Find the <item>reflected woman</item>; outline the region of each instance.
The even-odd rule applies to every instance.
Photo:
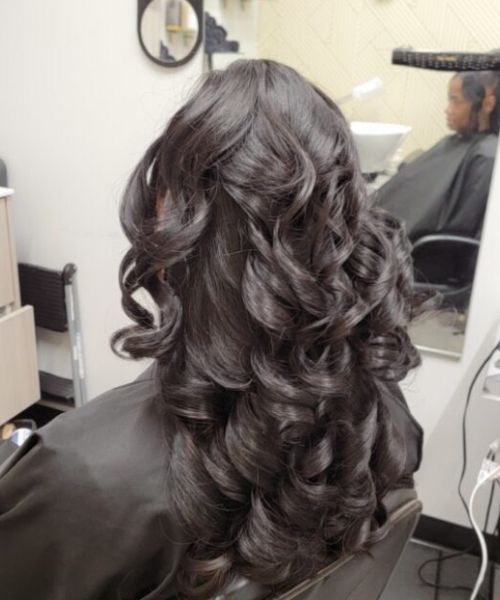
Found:
[[[500,75],[493,72],[467,72],[456,74],[449,83],[446,113],[448,127],[456,133],[442,139],[432,148],[408,164],[401,167],[400,171],[377,191],[377,202],[404,222],[410,239],[414,241],[426,235],[440,233],[459,235],[479,239],[485,211],[498,141],[500,118],[499,94],[500,90]]]

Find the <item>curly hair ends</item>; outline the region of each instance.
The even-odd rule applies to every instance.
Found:
[[[120,276],[124,310],[135,324],[113,335],[114,350],[134,358],[155,357],[162,398],[168,414],[166,426],[170,443],[169,478],[174,506],[191,540],[177,574],[179,597],[206,599],[217,595],[237,574],[280,590],[307,577],[342,552],[364,550],[379,534],[375,515],[382,496],[400,481],[405,460],[405,444],[389,417],[386,399],[420,359],[407,334],[407,324],[419,312],[420,303],[413,295],[409,244],[398,222],[368,201],[348,125],[334,102],[290,68],[269,60],[236,61],[226,71],[209,73],[193,96],[172,118],[164,134],[151,146],[130,179],[121,208],[121,221],[131,246],[122,262]],[[159,309],[154,315],[138,302],[135,291],[146,289]]]

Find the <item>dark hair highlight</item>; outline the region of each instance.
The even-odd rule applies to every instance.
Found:
[[[348,125],[334,102],[290,68],[270,60],[236,61],[225,72],[212,71],[189,101],[172,118],[164,134],[151,146],[131,177],[121,208],[121,221],[132,246],[122,261],[120,278],[124,309],[135,325],[115,333],[113,345],[134,358],[155,357],[171,448],[169,474],[173,503],[191,540],[178,572],[179,596],[189,598],[212,598],[236,574],[280,589],[308,576],[342,552],[364,549],[380,534],[374,514],[383,495],[400,482],[405,458],[405,442],[389,416],[386,399],[398,393],[395,386],[420,359],[408,336],[407,325],[420,308],[412,292],[412,268],[409,243],[398,221],[368,200]],[[134,294],[144,287],[160,309],[157,316],[140,304]]]

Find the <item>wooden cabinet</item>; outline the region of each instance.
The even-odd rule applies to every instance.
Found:
[[[0,199],[0,308],[18,303],[18,289],[16,285],[17,280],[13,271],[12,266],[15,262],[12,255],[13,243],[11,239],[11,230],[8,218],[8,207],[7,203],[11,201],[5,197]]]
[[[40,399],[33,309],[29,306],[21,307],[20,300],[18,274],[11,215],[12,190],[0,187],[0,425]]]

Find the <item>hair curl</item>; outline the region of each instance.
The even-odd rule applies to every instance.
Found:
[[[419,307],[412,290],[412,268],[408,241],[398,221],[368,201],[348,125],[334,102],[292,69],[273,61],[255,60],[234,62],[227,70],[210,72],[194,95],[172,118],[164,134],[153,143],[131,177],[121,208],[121,222],[131,245],[122,262],[120,276],[124,311],[136,324],[114,334],[113,347],[134,358],[155,357],[162,398],[167,410],[171,452],[169,474],[173,503],[192,540],[177,573],[180,597],[210,599],[237,574],[278,589],[303,579],[342,552],[364,549],[378,534],[374,515],[381,497],[400,480],[405,459],[405,442],[393,425],[383,399],[396,391],[388,382],[399,382],[420,359],[405,330]],[[156,316],[139,303],[134,293],[142,288],[149,292],[159,309]]]

